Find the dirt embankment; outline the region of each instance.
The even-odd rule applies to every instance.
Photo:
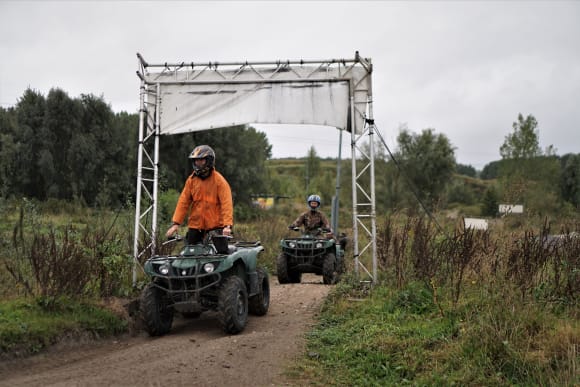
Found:
[[[330,287],[322,284],[322,277],[313,275],[303,275],[302,284],[280,285],[275,279],[271,279],[271,299],[269,313],[262,317],[250,316],[245,331],[238,335],[232,336],[223,334],[213,313],[207,313],[196,319],[177,318],[170,333],[160,338],[151,338],[144,333],[131,337],[111,339],[93,343],[60,346],[38,355],[25,359],[0,361],[0,386],[213,386],[279,386],[292,384],[282,375],[286,367],[304,351],[304,334],[311,326]]]

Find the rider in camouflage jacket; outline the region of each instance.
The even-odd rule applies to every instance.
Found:
[[[310,209],[299,216],[289,227],[291,229],[302,226],[304,227],[304,233],[310,233],[315,232],[322,228],[329,230],[330,234],[332,232],[330,224],[326,216],[322,212],[318,211],[321,201],[319,195],[310,195],[307,200],[308,205]]]

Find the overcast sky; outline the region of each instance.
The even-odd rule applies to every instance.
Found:
[[[373,61],[373,106],[376,125],[391,150],[395,150],[397,135],[402,124],[415,134],[426,128],[445,134],[456,149],[456,161],[480,169],[489,162],[500,159],[499,149],[519,113],[537,118],[541,148],[554,145],[559,155],[580,152],[580,1],[267,1],[114,1],[0,1],[0,103],[3,108],[14,106],[28,87],[47,95],[52,87],[62,88],[72,99],[86,93],[101,96],[116,111],[137,112],[139,105],[139,80],[136,75],[138,51],[150,63],[179,62],[225,62],[250,61],[353,59],[356,51]],[[266,130],[275,157],[303,157],[312,145],[321,157],[335,157],[338,152],[338,131],[334,129],[292,127]],[[345,137],[342,155],[350,156],[349,138]]]

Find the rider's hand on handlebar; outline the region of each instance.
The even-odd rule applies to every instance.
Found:
[[[222,230],[222,235],[229,236],[231,236],[232,232],[231,226],[225,226]]]
[[[169,238],[176,234],[179,229],[179,225],[178,224],[174,224],[167,230],[166,235],[166,237]]]

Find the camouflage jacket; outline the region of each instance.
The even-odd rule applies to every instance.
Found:
[[[289,227],[299,227],[303,225],[305,232],[310,232],[315,231],[319,228],[324,228],[331,229],[330,223],[326,217],[322,212],[318,211],[306,211],[299,216]]]

